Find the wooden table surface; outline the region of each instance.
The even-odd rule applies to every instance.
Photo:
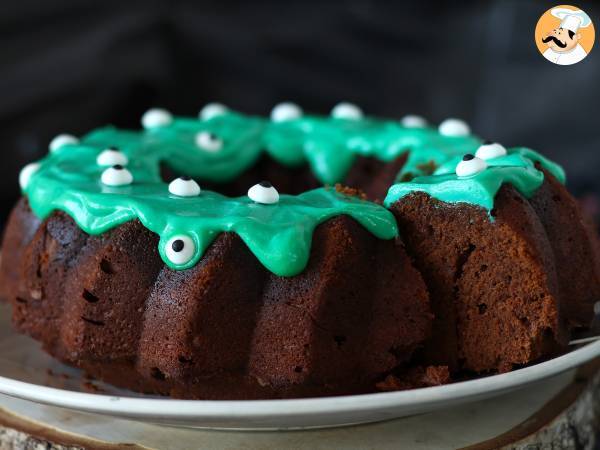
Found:
[[[494,448],[551,449],[600,449],[600,358],[577,370],[562,374],[535,385],[495,398],[423,415],[374,424],[325,430],[264,432],[232,432],[173,428],[44,406],[0,395],[0,449],[22,448],[29,449],[64,449],[79,448],[102,449],[133,449],[142,448],[165,449],[328,449],[336,448],[353,449],[415,449],[464,448],[478,450]]]

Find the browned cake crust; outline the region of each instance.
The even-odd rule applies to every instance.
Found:
[[[565,346],[569,329],[588,326],[593,317],[593,305],[600,297],[600,259],[597,235],[587,224],[574,199],[552,175],[545,171],[545,182],[529,201],[506,184],[495,198],[494,221],[490,221],[484,209],[464,204],[447,205],[420,193],[412,194],[392,206],[408,249],[428,285],[435,317],[432,337],[420,356],[426,364],[448,364],[453,370],[464,369],[478,372],[506,370],[553,354]]]
[[[561,306],[570,326],[575,327],[585,327],[589,326],[595,302],[600,301],[600,259],[598,249],[598,239],[597,232],[582,213],[576,200],[569,193],[566,188],[545,170],[545,182],[532,198],[530,203],[536,212],[542,223],[553,251],[557,267],[557,273],[562,302]]]
[[[406,254],[401,241],[379,241],[350,218],[340,216],[317,227],[309,265],[302,274],[289,278],[278,277],[266,271],[236,234],[220,234],[197,266],[185,271],[173,271],[164,265],[157,251],[157,237],[134,220],[99,236],[87,236],[65,213],[56,213],[43,222],[26,245],[5,246],[5,259],[17,267],[16,288],[9,297],[13,304],[14,323],[19,330],[41,341],[47,351],[62,360],[85,369],[94,376],[126,388],[188,398],[264,398],[368,392],[392,370],[409,359],[412,353],[429,336],[432,320],[426,287]],[[24,242],[28,240],[18,232],[32,217],[25,200],[20,202],[13,214],[5,236]]]

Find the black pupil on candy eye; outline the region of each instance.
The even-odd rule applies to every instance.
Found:
[[[209,140],[213,141],[217,141],[218,139],[218,137],[213,133],[208,133],[208,136]]]
[[[463,156],[463,161],[469,161],[474,159],[474,155],[471,154],[467,154]]]
[[[117,148],[118,147],[112,146],[107,149],[107,150],[115,152],[117,152],[120,150]]]
[[[184,247],[184,243],[183,240],[179,239],[177,239],[172,243],[172,247],[173,251],[178,252],[182,251]]]
[[[123,168],[123,166],[119,164],[116,165],[115,166],[114,164],[113,169],[118,170],[122,170]]]
[[[189,181],[192,179],[188,176],[181,176],[180,179],[184,181]]]
[[[268,188],[272,187],[272,184],[268,181],[261,181],[259,184],[261,187]]]
[[[492,145],[493,143],[493,142],[489,140],[485,140],[487,141],[484,141],[482,145]]]

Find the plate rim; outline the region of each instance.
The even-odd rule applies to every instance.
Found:
[[[564,355],[530,366],[505,373],[444,385],[400,391],[341,396],[292,399],[245,400],[189,400],[165,398],[142,398],[80,392],[50,387],[0,376],[0,393],[21,399],[75,410],[142,419],[159,419],[197,420],[218,418],[232,420],[240,419],[295,418],[310,415],[329,415],[341,413],[360,413],[389,410],[395,408],[419,405],[419,409],[425,410],[429,406],[452,401],[458,401],[485,395],[496,394],[565,372],[600,356],[600,340],[585,345]]]

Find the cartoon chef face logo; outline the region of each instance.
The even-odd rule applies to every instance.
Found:
[[[576,34],[570,29],[566,29],[561,27],[552,30],[547,36],[542,39],[542,42],[555,52],[562,53],[568,53],[578,45],[578,41],[582,38],[580,34]]]
[[[536,27],[535,36],[538,49],[547,60],[557,65],[569,65],[577,63],[584,59],[590,53],[594,40],[594,28],[590,18],[586,13],[577,7],[567,5],[550,8],[540,19]]]

